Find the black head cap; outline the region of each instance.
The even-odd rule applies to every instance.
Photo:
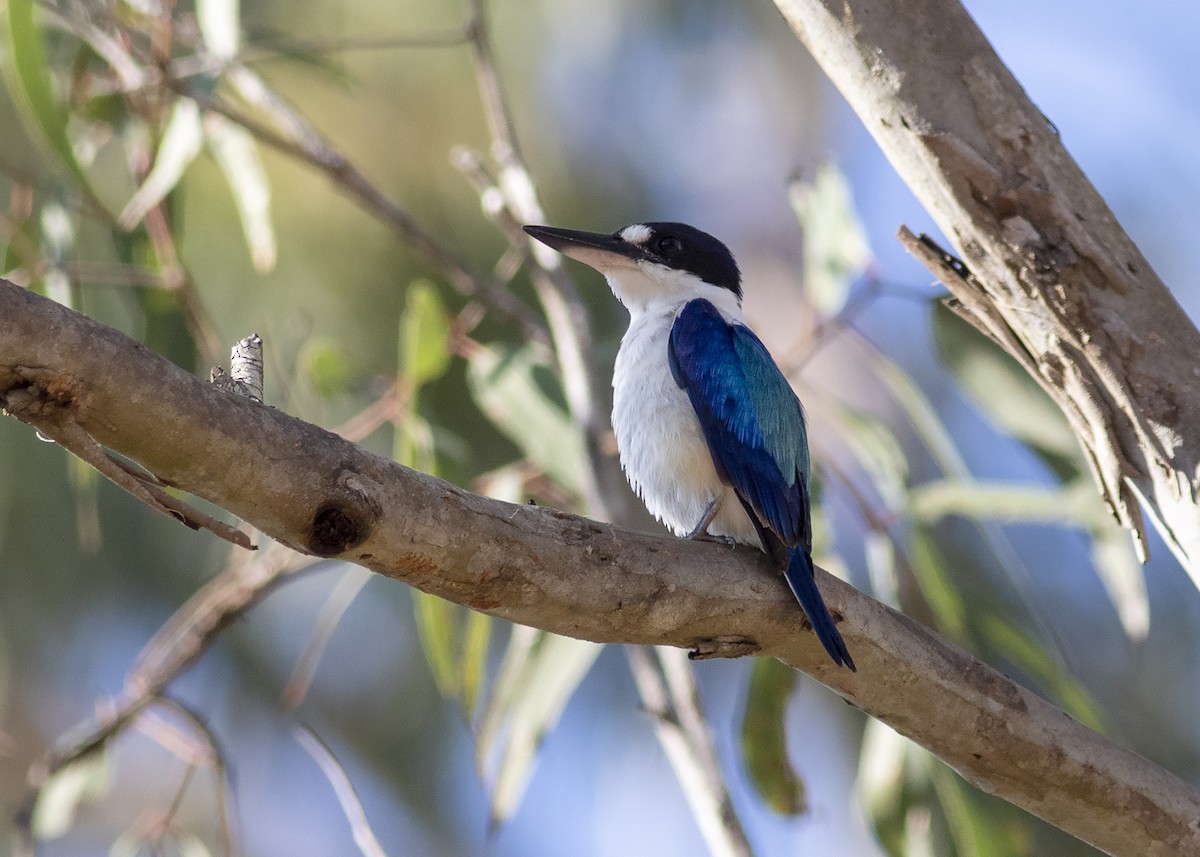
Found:
[[[728,289],[741,299],[742,295],[740,270],[728,248],[716,238],[690,225],[674,222],[648,222],[627,227],[615,234],[640,248],[647,259],[674,269],[686,271],[715,286]]]

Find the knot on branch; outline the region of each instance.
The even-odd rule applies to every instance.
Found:
[[[363,543],[372,533],[382,513],[382,507],[370,489],[370,480],[364,479],[359,473],[347,472],[338,480],[338,490],[335,495],[326,499],[315,512],[308,531],[307,548],[314,555],[328,557],[339,555]]]
[[[327,557],[338,555],[362,543],[371,531],[374,521],[368,519],[354,505],[338,502],[332,502],[321,506],[315,514],[310,528],[307,547],[310,552],[318,556]]]
[[[57,373],[42,369],[15,367],[12,373],[12,379],[6,389],[0,390],[0,403],[9,414],[24,421],[29,422],[57,415],[62,411],[73,409],[77,398],[77,385],[75,381]]]

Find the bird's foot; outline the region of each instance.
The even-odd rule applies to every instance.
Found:
[[[737,545],[737,541],[732,537],[724,535],[716,535],[705,532],[695,535],[690,535],[685,538],[693,540],[711,542],[731,546]]]
[[[684,538],[688,540],[693,540],[701,538],[707,535],[706,530],[720,509],[720,498],[718,497],[709,503],[700,521]]]
[[[761,647],[756,641],[750,638],[730,635],[701,640],[694,642],[688,656],[690,660],[703,660],[719,658],[736,658],[750,656],[758,653]]]

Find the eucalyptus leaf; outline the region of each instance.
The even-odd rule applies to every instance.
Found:
[[[195,0],[196,19],[203,41],[210,54],[223,62],[229,62],[235,58],[240,48],[240,0]]]
[[[950,514],[974,520],[996,519],[1012,522],[1028,522],[1086,526],[1091,515],[1094,490],[1087,484],[1078,481],[1072,486],[1042,486],[1026,483],[949,479],[937,479],[910,488],[908,499],[908,511],[925,524],[934,524]]]
[[[537,752],[544,738],[557,722],[571,697],[603,649],[601,645],[517,626],[514,630],[510,645],[483,715],[477,737],[477,761],[485,777],[491,772],[490,816],[493,825],[504,822],[515,812],[528,781]]]
[[[741,742],[742,758],[752,784],[767,805],[783,815],[799,815],[807,810],[804,783],[790,762],[786,740],[786,718],[788,706],[797,682],[796,671],[771,658],[759,658],[754,660],[741,728]]]
[[[42,32],[34,16],[35,0],[5,0],[3,22],[5,45],[2,66],[8,88],[13,95],[23,121],[30,130],[35,141],[44,142],[59,164],[86,190],[91,186],[76,156],[67,132],[68,109],[55,98],[48,70],[52,67],[47,60]]]
[[[63,836],[71,829],[79,806],[87,800],[96,798],[104,794],[109,786],[108,755],[100,750],[89,754],[61,768],[49,777],[40,790],[33,812],[32,829],[38,839],[54,839]]]
[[[203,125],[207,144],[233,196],[244,236],[255,270],[266,273],[275,267],[277,256],[277,247],[271,212],[269,181],[262,163],[257,143],[249,132],[216,114],[205,117]]]
[[[836,410],[836,416],[841,429],[840,437],[848,447],[858,463],[868,475],[887,508],[893,510],[902,508],[908,471],[907,460],[903,450],[889,427],[881,420],[869,412],[841,404]]]
[[[961,594],[954,584],[954,578],[934,538],[926,527],[914,525],[909,532],[908,551],[913,571],[922,594],[933,613],[940,631],[958,642],[964,642],[967,631],[967,607]]]
[[[1150,625],[1150,609],[1143,565],[1139,561],[1129,532],[1110,520],[1092,531],[1091,554],[1093,565],[1115,609],[1127,637],[1134,642],[1146,640]],[[1101,502],[1096,498],[1091,483],[1086,484],[1098,506]]]
[[[176,186],[201,149],[203,140],[200,109],[194,100],[180,97],[176,99],[166,123],[151,169],[117,219],[123,229],[132,230],[152,208],[164,199]]]
[[[880,353],[871,351],[877,377],[885,384],[894,400],[902,409],[926,447],[944,473],[964,478],[970,474],[966,464],[940,416],[918,384],[899,366]]]
[[[345,353],[335,340],[322,337],[312,337],[304,342],[297,356],[297,361],[303,376],[316,394],[322,397],[331,397],[346,392],[349,388],[354,377],[354,373]]]
[[[1004,801],[988,796],[973,788],[949,767],[936,761],[930,771],[935,793],[950,830],[958,857],[1014,857],[1031,853],[1032,839],[1027,816]]]
[[[1098,732],[1105,732],[1102,710],[1096,702],[1081,684],[1065,674],[1047,653],[1045,646],[1036,641],[1009,619],[994,612],[982,612],[973,619],[974,627],[982,643],[1003,656],[1044,687],[1052,699],[1077,721]]]
[[[892,854],[904,853],[901,849],[904,832],[905,817],[909,799],[905,774],[907,756],[918,749],[893,729],[880,721],[868,717],[866,721],[858,766],[857,790],[861,807],[871,823],[881,844]]]
[[[450,319],[434,285],[427,280],[415,280],[407,291],[400,332],[399,374],[409,388],[414,390],[442,376],[448,368],[451,356],[449,351]]]
[[[569,491],[579,493],[583,484],[584,440],[580,427],[571,419],[562,403],[561,390],[556,387],[557,379],[546,360],[533,345],[499,346],[478,349],[469,357],[468,380],[473,397],[494,424],[517,445],[532,463]]]
[[[789,189],[789,199],[803,233],[803,263],[805,291],[816,310],[823,316],[835,315],[845,303],[853,280],[861,274],[871,260],[871,253],[864,228],[855,210],[849,184],[840,169],[834,163],[826,161],[818,167],[812,181],[794,180]]]
[[[397,422],[394,456],[400,464],[436,475],[435,435],[430,424],[419,415],[418,402],[423,386],[441,377],[449,366],[449,317],[433,284],[419,279],[409,286],[400,322],[397,373],[407,397],[406,413]],[[413,591],[413,603],[419,640],[440,692],[448,698],[457,699],[468,719],[473,713],[483,680],[492,626],[492,618],[430,594]]]
[[[422,647],[440,693],[447,698],[459,698],[462,685],[458,664],[458,644],[461,607],[442,598],[414,590],[413,595],[418,634]]]

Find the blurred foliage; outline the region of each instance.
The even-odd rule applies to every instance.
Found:
[[[786,741],[787,708],[798,682],[796,671],[773,659],[761,658],[755,661],[751,673],[741,731],[741,745],[742,757],[752,783],[763,800],[775,811],[785,815],[797,815],[807,811],[804,784],[790,762]]]
[[[821,316],[833,316],[844,306],[854,279],[864,271],[871,259],[870,250],[864,228],[854,209],[849,183],[836,164],[826,161],[819,165],[811,182],[793,179],[789,191],[790,201],[801,230],[803,242],[803,280],[806,294],[814,309]]]
[[[25,164],[0,163],[9,199],[0,228],[6,276],[117,325],[189,368],[254,318],[282,354],[280,386],[302,380],[315,395],[310,402],[284,390],[311,421],[362,427],[360,440],[380,452],[390,451],[379,427],[392,428],[390,455],[407,466],[451,478],[514,504],[536,499],[578,511],[587,461],[583,431],[569,416],[552,352],[460,290],[437,264],[416,262],[374,219],[348,206],[293,155],[314,136],[280,94],[288,82],[307,93],[331,137],[349,111],[368,114],[360,138],[340,141],[378,167],[380,198],[399,187],[421,200],[420,213],[474,268],[487,269],[530,308],[532,291],[519,272],[524,248],[466,215],[479,207],[467,183],[447,183],[444,136],[482,137],[475,99],[442,97],[472,83],[455,59],[424,59],[418,75],[404,50],[383,87],[389,100],[419,102],[421,122],[373,136],[375,116],[324,86],[355,86],[316,46],[298,43],[267,52],[269,75],[246,58],[242,14],[267,14],[232,0],[197,0],[193,6],[137,2],[106,7],[5,0],[3,73],[9,99],[36,151]],[[930,320],[938,357],[997,429],[1044,464],[1049,478],[1035,483],[976,480],[937,405],[900,363],[870,347],[855,361],[856,383],[880,392],[866,405],[849,385],[806,392],[807,407],[827,418],[832,439],[818,454],[816,536],[822,564],[849,574],[865,564],[874,595],[917,616],[960,645],[1015,674],[1082,722],[1102,729],[1108,717],[1026,609],[1003,522],[1074,530],[1087,539],[1096,571],[1130,640],[1144,638],[1150,619],[1145,583],[1127,540],[1100,505],[1070,429],[1040,388],[982,335],[935,302]],[[413,623],[432,681],[474,730],[474,765],[489,789],[487,809],[493,825],[513,818],[530,781],[539,750],[597,659],[601,647],[503,623],[431,596],[413,593]],[[972,857],[1033,854],[1050,833],[1042,823],[973,789],[942,765],[877,723],[867,725],[859,770],[862,800],[882,846],[891,854]],[[804,272],[790,297],[804,301],[816,323],[798,347],[817,359],[866,303],[883,293],[849,183],[833,162],[786,190],[800,228]],[[138,597],[179,603],[192,583],[216,565],[159,521],[143,531],[124,522],[135,513],[72,462],[73,516],[83,554],[105,551],[155,569],[183,566],[188,574],[155,576]],[[805,813],[810,791],[787,755],[789,708],[799,676],[775,662],[760,661],[748,670],[738,753],[758,799],[786,816]],[[114,777],[99,754],[60,771],[41,792],[34,829],[46,839],[68,834],[77,809]],[[389,740],[428,763],[438,725],[427,707],[384,718]],[[420,787],[392,785],[436,822],[446,843],[461,842],[461,819]],[[395,759],[347,724],[343,737],[386,780]],[[53,493],[62,482],[34,478],[32,469],[18,480],[36,508],[60,508],[37,492]],[[198,833],[174,831],[180,854],[211,851]],[[830,506],[851,507],[861,528],[847,536]],[[57,611],[56,594],[75,586],[49,580],[40,609]],[[111,853],[138,853],[143,840],[126,830]],[[973,577],[968,569],[989,563],[1001,567],[1000,582]],[[26,722],[22,736],[32,749],[54,740]],[[247,686],[264,680],[265,666],[243,657]],[[958,549],[953,527],[966,523],[972,534],[970,553]],[[417,148],[418,133],[439,141],[433,156]],[[326,177],[346,179],[331,155]],[[35,707],[53,696],[45,689],[29,696]],[[234,118],[206,109],[215,97]],[[62,573],[79,574],[78,563],[62,561]],[[1056,840],[1063,854],[1088,851]],[[284,141],[282,155],[261,140]]]

